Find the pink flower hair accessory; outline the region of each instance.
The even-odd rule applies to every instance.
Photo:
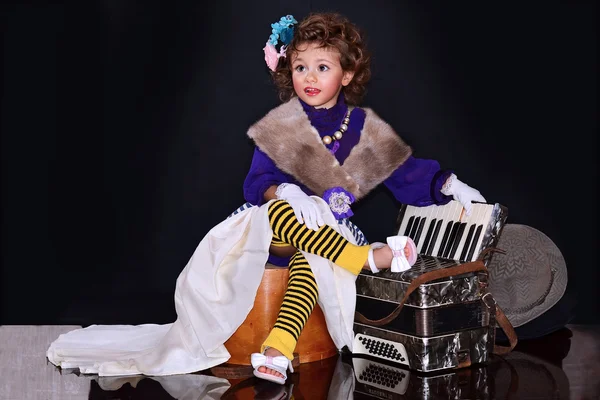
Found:
[[[275,71],[280,58],[285,58],[287,45],[291,42],[294,32],[294,26],[298,23],[292,15],[287,15],[280,18],[280,20],[272,24],[271,23],[272,32],[263,50],[265,55],[265,62],[271,71]],[[281,44],[279,51],[277,51],[276,45]]]
[[[265,61],[270,70],[275,71],[280,57],[286,58],[286,47],[285,45],[281,47],[279,52],[277,52],[276,48],[268,41],[263,49],[265,56]]]

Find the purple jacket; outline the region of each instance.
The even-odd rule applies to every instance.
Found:
[[[442,194],[440,190],[443,184],[452,172],[451,170],[441,170],[438,161],[416,158],[411,156],[382,183],[388,187],[398,201],[404,204],[419,206],[426,206],[434,204],[446,204],[452,198]],[[266,154],[256,147],[250,168],[244,183],[244,196],[247,202],[257,205],[265,204],[264,195],[265,191],[271,186],[283,183],[293,183],[299,186],[309,195],[315,195],[312,191],[301,184],[292,176],[281,171]],[[330,135],[338,129],[347,110],[343,95],[340,94],[337,105],[329,109],[316,109],[299,100],[312,123],[321,136]],[[339,143],[339,147],[334,154],[341,165],[349,154],[351,149],[358,143],[365,119],[365,112],[359,108],[355,108],[352,112],[348,129]],[[327,148],[332,148],[335,143],[331,143]]]
[[[436,160],[420,159],[411,156],[382,183],[388,187],[398,201],[403,204],[419,206],[426,206],[434,204],[445,204],[450,201],[451,197],[443,195],[440,191],[443,184],[452,172],[451,170],[442,170]],[[245,200],[254,205],[261,205],[265,203],[264,194],[269,187],[283,183],[293,183],[301,187],[304,192],[310,195],[315,194],[292,176],[281,171],[265,153],[256,146],[250,168],[245,180],[243,188]],[[333,134],[339,127],[347,110],[343,94],[340,94],[337,104],[329,109],[317,109],[300,101],[313,126],[317,129],[321,137]],[[341,165],[348,156],[351,150],[359,141],[365,120],[365,111],[356,107],[352,112],[348,129],[339,142],[339,146],[334,154]],[[276,265],[283,266],[287,265],[289,258],[280,258],[271,255],[268,261]],[[333,149],[334,142],[328,148]]]

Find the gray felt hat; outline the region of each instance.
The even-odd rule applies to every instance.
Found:
[[[506,224],[501,233],[496,247],[505,251],[506,254],[495,253],[488,266],[489,271],[490,291],[514,327],[518,327],[540,316],[558,302],[565,292],[568,281],[566,263],[560,251],[553,241],[540,231],[530,226],[518,224]]]

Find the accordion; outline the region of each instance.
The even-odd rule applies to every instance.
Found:
[[[402,205],[397,222],[397,234],[412,237],[419,255],[414,266],[407,271],[394,273],[387,269],[375,274],[363,270],[356,279],[357,293],[353,348],[352,352],[355,356],[370,357],[400,364],[409,369],[424,372],[461,368],[476,364],[485,364],[492,353],[498,351],[510,351],[517,342],[512,327],[488,291],[488,275],[486,267],[490,260],[491,253],[484,257],[487,249],[494,249],[507,217],[507,209],[499,204],[474,203],[471,215],[467,218],[459,201],[452,201],[446,205],[422,207]],[[495,346],[495,330],[497,321],[511,339],[511,347],[503,350]]]

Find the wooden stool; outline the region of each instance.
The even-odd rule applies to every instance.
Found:
[[[290,269],[267,264],[253,307],[246,319],[233,335],[224,343],[231,356],[227,364],[246,365],[251,365],[250,358],[251,353],[259,352],[262,344],[267,337],[275,322],[286,290]],[[335,356],[338,352],[335,345],[329,335],[323,313],[317,303],[300,335],[294,354],[299,358],[299,363],[306,363],[320,360]]]

